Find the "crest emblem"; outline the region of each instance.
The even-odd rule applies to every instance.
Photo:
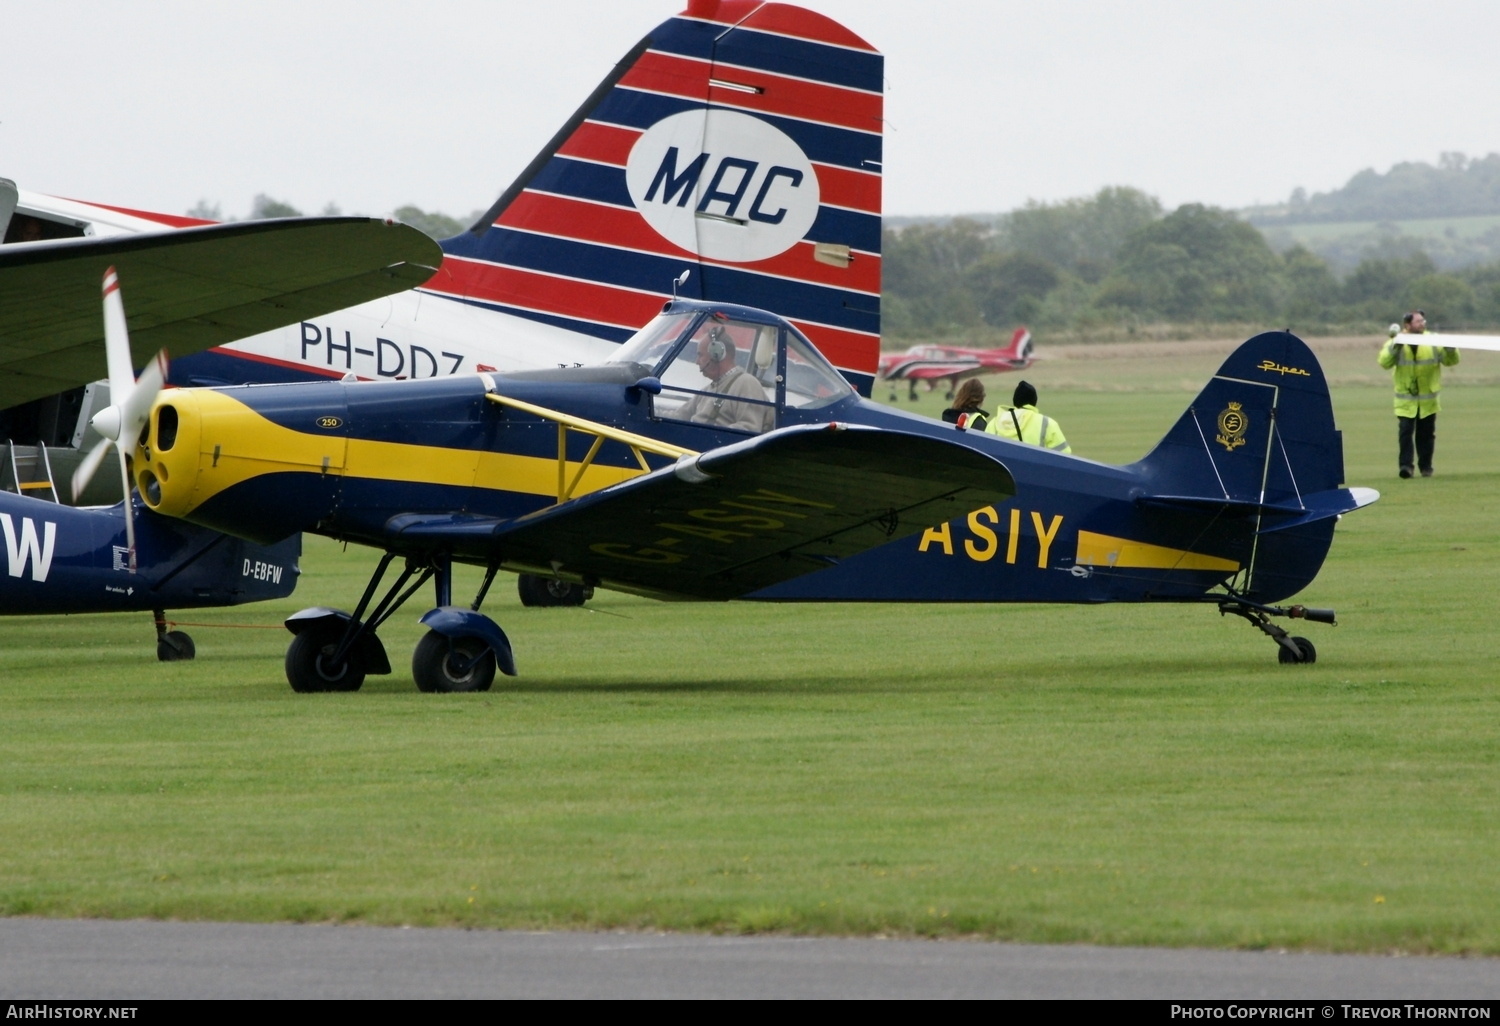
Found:
[[[1241,402],[1229,402],[1227,408],[1219,414],[1217,422],[1220,433],[1216,437],[1216,441],[1231,452],[1247,443],[1244,437],[1249,425],[1247,415],[1243,412]]]

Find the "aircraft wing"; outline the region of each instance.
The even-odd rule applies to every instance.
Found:
[[[142,366],[162,347],[178,357],[414,287],[426,281],[442,260],[439,246],[415,228],[377,218],[323,217],[232,223],[102,238],[71,239],[0,247],[0,410],[98,379],[106,368],[100,300],[103,273],[111,264],[118,269],[127,313],[134,367]]]
[[[1478,335],[1442,334],[1435,333],[1422,336],[1394,336],[1399,341],[1403,341],[1407,338],[1418,338],[1416,344],[1448,347],[1475,350],[1500,351],[1500,336],[1490,335]]]
[[[1012,475],[997,459],[965,446],[928,437],[855,426],[823,425],[790,427],[697,456],[683,457],[677,464],[513,521],[465,520],[460,517],[396,517],[388,524],[403,541],[440,545],[472,556],[485,552],[503,557],[506,566],[569,574],[614,589],[665,598],[730,599],[836,564],[840,560],[1009,498],[1015,493]]]

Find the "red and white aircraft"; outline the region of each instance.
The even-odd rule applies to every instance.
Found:
[[[948,381],[946,397],[951,399],[959,382],[967,378],[988,374],[1023,370],[1031,366],[1035,358],[1031,332],[1023,326],[1016,329],[1008,346],[988,349],[933,345],[914,346],[903,352],[882,354],[879,361],[879,377],[889,382],[904,380],[909,384],[909,399],[915,400],[917,381],[927,381],[930,389],[939,379]],[[896,388],[892,383],[891,399],[896,399]]]
[[[688,0],[687,9],[658,26],[625,56],[556,136],[469,231],[442,242],[440,266],[416,288],[237,339],[213,339],[194,354],[179,337],[172,342],[172,385],[217,385],[321,378],[421,378],[592,362],[607,357],[675,295],[772,309],[791,320],[866,395],[874,381],[879,347],[883,57],[845,26],[812,11],[762,0]],[[7,243],[152,232],[201,224],[195,220],[17,192],[0,197],[0,222]],[[132,343],[152,352],[152,318],[137,314],[150,295],[120,266],[130,302]],[[35,364],[33,354],[7,353],[4,309],[0,309],[0,370],[9,355]],[[97,298],[79,315],[97,323]]]

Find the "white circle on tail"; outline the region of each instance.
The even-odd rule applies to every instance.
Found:
[[[682,248],[706,258],[738,263],[767,259],[789,249],[805,236],[817,217],[820,199],[819,183],[811,162],[793,139],[764,120],[739,112],[703,108],[671,115],[646,130],[633,146],[626,167],[627,189],[637,209],[660,235]]]

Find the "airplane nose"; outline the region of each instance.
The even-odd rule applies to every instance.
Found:
[[[173,516],[182,516],[190,511],[198,460],[201,428],[197,394],[190,390],[171,390],[159,396],[151,411],[146,428],[138,442],[135,452],[136,484],[144,501],[154,511]]]

